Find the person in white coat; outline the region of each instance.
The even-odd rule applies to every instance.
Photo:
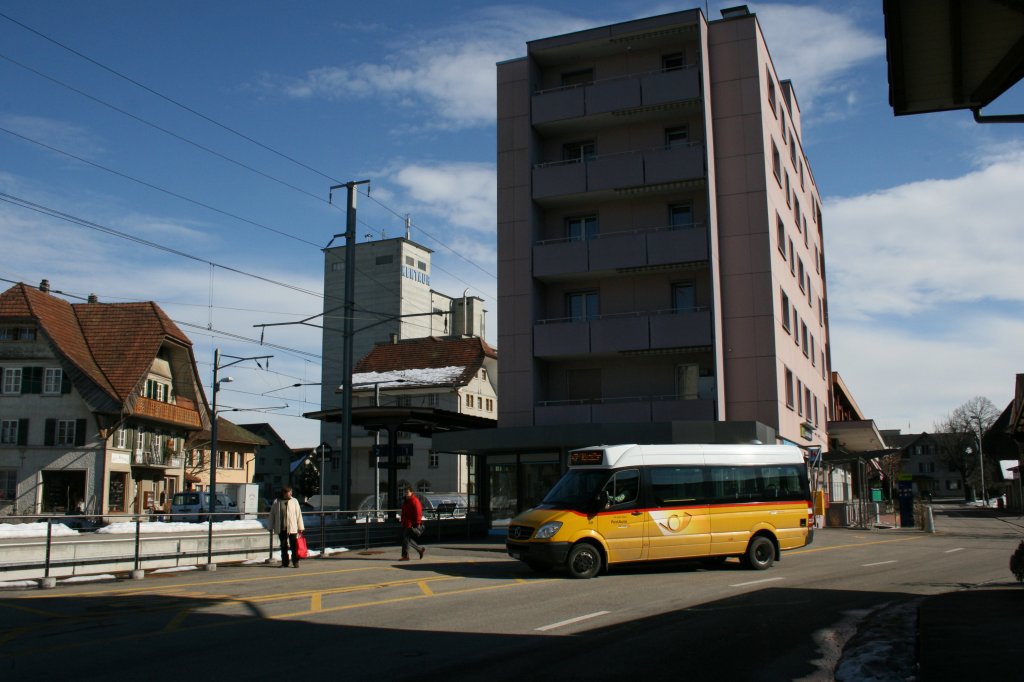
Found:
[[[292,487],[284,486],[281,490],[281,497],[274,501],[270,512],[271,530],[278,535],[281,545],[281,566],[287,568],[289,564],[289,549],[291,554],[291,566],[297,568],[299,564],[299,559],[297,551],[297,535],[305,530],[299,502],[292,497]]]

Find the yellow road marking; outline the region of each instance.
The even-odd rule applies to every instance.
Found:
[[[37,609],[11,602],[0,602],[0,607],[4,607],[37,615],[52,618],[62,618],[67,617],[62,614],[55,613]]]
[[[310,612],[319,612],[322,607],[322,593],[315,593],[310,596]]]
[[[418,584],[421,590],[425,595],[429,596],[434,594],[434,593],[429,586],[426,581],[419,581]]]
[[[164,633],[168,633],[177,631],[180,625],[192,611],[191,607],[179,611],[168,623],[163,630]]]
[[[896,538],[892,539],[858,543],[851,543],[826,547],[805,548],[797,550],[787,550],[786,554],[791,555],[829,551],[841,549],[891,543],[904,542],[923,539],[928,536],[909,536],[904,538]]]

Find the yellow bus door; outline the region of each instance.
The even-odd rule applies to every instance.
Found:
[[[597,513],[597,530],[604,539],[609,551],[608,563],[643,560],[646,556],[645,535],[647,513],[638,508],[640,483],[639,469],[618,471],[606,485],[604,490],[607,494],[608,504],[605,510]]]

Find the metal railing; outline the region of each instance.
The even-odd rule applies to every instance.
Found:
[[[270,562],[280,551],[279,540],[272,532],[268,513],[249,514],[237,511],[213,514],[213,520],[193,523],[175,520],[196,515],[163,513],[88,515],[14,515],[0,517],[0,582],[22,578],[51,578],[57,573],[67,576],[144,571],[148,569],[214,564],[216,559],[229,562],[264,558]],[[377,511],[303,511],[307,545],[323,559],[331,548],[368,550],[375,547],[395,546],[401,543],[400,509],[384,509]],[[487,533],[483,517],[464,508],[449,508],[442,510],[429,510],[424,514],[425,538],[431,541],[469,539]],[[262,527],[219,525],[216,520],[257,520]],[[3,533],[24,525],[42,523],[46,526],[30,534]],[[128,524],[114,532],[108,530],[115,524]],[[174,530],[165,526],[175,523]]]

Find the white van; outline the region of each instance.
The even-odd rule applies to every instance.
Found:
[[[210,493],[205,491],[188,491],[173,494],[171,510],[172,514],[170,521],[175,522],[198,522],[207,520],[207,512],[209,511]],[[237,504],[224,493],[217,493],[214,521],[231,520],[237,520],[239,518]]]

